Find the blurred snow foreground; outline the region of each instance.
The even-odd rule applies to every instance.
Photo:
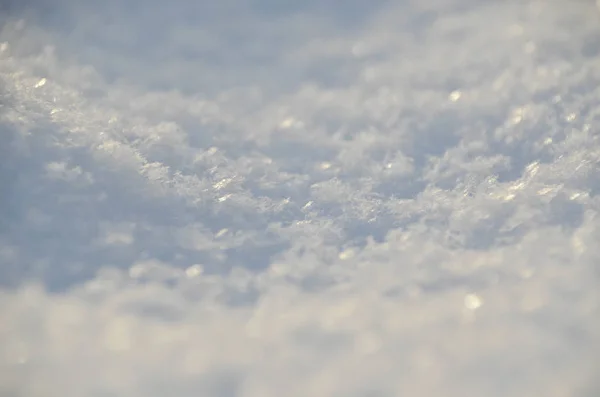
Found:
[[[599,308],[600,218],[600,16],[593,0],[477,0],[315,1],[224,0],[214,1],[11,1],[1,2],[0,71],[0,397],[156,396],[289,397],[504,396],[593,397],[600,391],[600,312]]]

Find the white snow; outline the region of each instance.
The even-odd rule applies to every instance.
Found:
[[[592,397],[600,392],[600,271],[600,15],[593,0],[428,0],[275,2],[267,0],[173,1],[11,0],[0,8],[0,397],[150,396],[289,397],[505,396]]]

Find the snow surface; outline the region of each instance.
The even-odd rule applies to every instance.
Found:
[[[309,0],[229,0],[207,1],[179,0],[3,0],[0,7],[0,397],[218,396],[223,397],[303,397],[494,396],[595,397],[600,391],[600,126],[600,15],[594,0]]]

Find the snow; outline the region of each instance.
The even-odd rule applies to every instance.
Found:
[[[0,391],[6,397],[152,396],[288,397],[313,396],[551,396],[596,397],[600,335],[600,213],[600,88],[600,15],[594,1],[512,0],[427,0],[274,2],[269,0],[161,1],[15,0],[0,4]]]

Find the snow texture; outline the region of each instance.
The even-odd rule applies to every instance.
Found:
[[[593,397],[600,392],[600,16],[594,0],[209,0],[3,0],[0,4],[0,391],[1,397],[282,397],[510,396]]]

